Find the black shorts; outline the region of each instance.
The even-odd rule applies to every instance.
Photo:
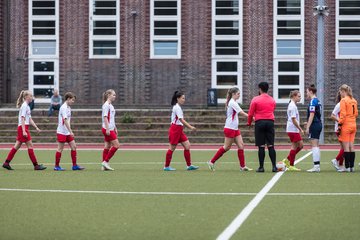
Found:
[[[274,145],[275,132],[274,127],[274,121],[270,120],[259,120],[255,122],[255,144],[256,146],[269,145]]]
[[[309,139],[319,139],[320,137],[320,136],[322,129],[322,123],[320,122],[313,123],[315,122],[313,122],[310,127],[309,130]]]

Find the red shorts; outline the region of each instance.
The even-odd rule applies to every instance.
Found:
[[[300,134],[301,133],[289,132],[287,133],[289,137],[291,142],[298,142],[302,140],[302,138]]]
[[[64,142],[68,143],[74,140],[74,139],[75,138],[70,135],[57,134],[57,141],[61,143],[66,143]]]
[[[24,137],[23,135],[22,126],[18,126],[17,131],[17,136],[16,140],[22,143],[24,143],[30,141],[32,139],[29,131],[29,125],[25,125],[25,130],[27,134],[27,137]]]
[[[224,128],[224,132],[223,130],[225,137],[230,138],[234,138],[240,135],[240,133],[241,135],[240,130],[235,130],[227,128]]]
[[[106,129],[104,128],[102,128],[102,132],[104,136],[104,141],[106,142],[110,142],[116,140],[117,140],[117,135],[114,130],[110,130],[110,134],[108,135],[106,135]]]
[[[183,131],[183,126],[179,125],[172,124],[170,127],[168,132],[169,142],[172,145],[176,145],[179,143],[181,143],[187,141],[188,139],[184,132]]]

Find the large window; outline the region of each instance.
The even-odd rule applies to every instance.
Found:
[[[274,0],[274,61],[273,69],[274,75],[274,97],[277,102],[281,103],[285,103],[289,101],[289,94],[291,90],[299,90],[303,93],[304,85],[304,81],[303,77],[304,73],[303,61],[304,57],[304,0]],[[303,103],[304,98],[302,98]]]
[[[212,0],[212,88],[216,88],[218,92],[219,103],[225,102],[226,94],[228,89],[236,85],[242,91],[242,0]],[[242,102],[242,97],[239,101]]]
[[[150,58],[164,58],[168,59],[173,58],[181,58],[181,4],[180,0],[151,0],[151,24],[150,28],[151,44]]]
[[[119,14],[120,10],[120,0],[89,0],[90,12],[90,27],[89,34],[90,38],[89,42],[90,46],[89,55],[90,58],[120,58],[120,18]]]
[[[49,102],[54,88],[59,88],[58,75],[59,42],[59,0],[29,0],[29,88],[33,93],[37,102]]]
[[[337,40],[336,47],[336,57],[338,58],[349,59],[353,58],[360,59],[360,1],[348,0],[336,0],[336,14],[337,18],[336,23],[336,36]]]

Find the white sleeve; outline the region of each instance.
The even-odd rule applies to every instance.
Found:
[[[67,110],[66,108],[62,107],[61,106],[60,113],[61,114],[63,119],[68,119],[67,113],[66,109]]]
[[[27,111],[27,107],[26,106],[22,106],[20,110],[20,114],[22,118],[23,116],[25,119]]]
[[[337,116],[339,114],[340,110],[340,104],[338,103],[334,108],[332,112],[333,115]]]
[[[182,109],[178,106],[176,107],[175,108],[175,113],[178,118],[179,119],[183,119],[183,113]]]
[[[108,115],[109,110],[110,112],[110,105],[108,104],[104,104],[102,108],[103,112],[103,117],[107,117]]]
[[[230,102],[230,107],[238,113],[240,112],[244,112],[243,111],[237,102],[233,101]]]
[[[296,118],[296,110],[292,105],[289,109],[289,112],[290,118]]]

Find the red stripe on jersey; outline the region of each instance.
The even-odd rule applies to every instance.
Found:
[[[110,109],[109,109],[107,118],[109,123],[110,123]]]
[[[237,113],[234,109],[233,111],[232,118],[233,121]]]
[[[174,123],[175,125],[178,120],[178,116],[176,114],[175,118]]]

